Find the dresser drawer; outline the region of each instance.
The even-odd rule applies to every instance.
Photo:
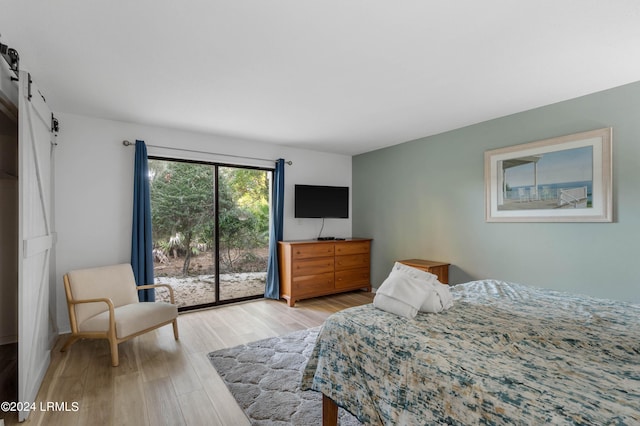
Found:
[[[365,268],[352,269],[335,272],[335,288],[337,289],[370,287],[370,271],[368,267]]]
[[[370,251],[370,241],[357,241],[353,242],[349,241],[351,242],[346,242],[336,245],[335,250],[335,255],[338,256],[342,255],[361,254],[368,254]]]
[[[317,294],[325,294],[331,292],[334,287],[334,272],[298,277],[293,279],[292,286],[292,292],[298,297],[307,296]]]
[[[335,270],[337,271],[349,269],[369,267],[370,258],[369,254],[357,254],[353,255],[335,256]]]
[[[292,247],[292,258],[296,260],[300,259],[304,259],[322,257],[334,257],[334,244],[322,243],[320,244],[308,244],[296,245]]]
[[[316,258],[301,260],[294,263],[292,267],[292,274],[294,277],[308,275],[320,274],[334,271],[334,257],[327,257],[325,258]]]

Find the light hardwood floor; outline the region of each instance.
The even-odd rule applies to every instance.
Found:
[[[120,367],[111,367],[109,348],[106,340],[83,340],[75,343],[66,354],[59,351],[66,337],[62,335],[51,353],[51,363],[36,400],[37,411],[33,411],[25,424],[78,426],[90,424],[103,425],[249,425],[247,419],[208,360],[207,354],[212,351],[319,325],[332,313],[350,307],[370,303],[374,297],[372,293],[358,291],[343,294],[299,301],[290,309],[284,301],[259,300],[183,314],[179,318],[180,341],[174,340],[170,325],[120,344]],[[41,405],[49,402],[67,403],[69,412],[41,410]],[[0,417],[5,416],[6,425],[18,424],[15,413],[0,413]],[[77,402],[78,410],[74,412],[73,402]]]

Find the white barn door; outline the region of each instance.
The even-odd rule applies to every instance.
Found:
[[[54,242],[54,235],[52,227],[52,163],[54,143],[52,129],[52,114],[29,74],[21,70],[19,81],[19,142],[19,231],[18,315],[18,402],[34,402],[50,361],[50,327],[56,327],[50,314],[50,263]],[[19,420],[23,421],[29,414],[28,410],[19,412]]]

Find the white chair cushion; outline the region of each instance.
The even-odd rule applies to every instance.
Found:
[[[138,303],[138,299],[134,275],[130,264],[120,264],[116,265],[70,271],[68,275],[72,296],[76,300],[100,298],[110,298],[115,307],[134,303]],[[77,324],[80,324],[101,312],[108,310],[107,303],[85,303],[75,305]]]
[[[176,318],[178,314],[177,307],[178,306],[163,302],[141,302],[122,306],[115,308],[116,335],[118,339],[126,337],[162,323],[170,321]],[[79,324],[79,331],[84,332],[106,332],[109,327],[109,312],[107,311],[94,316]]]

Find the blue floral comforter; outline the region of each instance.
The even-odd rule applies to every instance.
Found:
[[[487,280],[451,286],[455,301],[453,308],[438,314],[419,314],[414,321],[382,311],[369,305],[348,309],[332,315],[324,324],[303,375],[302,388],[322,392],[366,424],[418,425],[431,424],[473,425],[478,424],[511,424],[522,425],[543,424],[640,425],[640,305],[602,300],[502,282]]]

